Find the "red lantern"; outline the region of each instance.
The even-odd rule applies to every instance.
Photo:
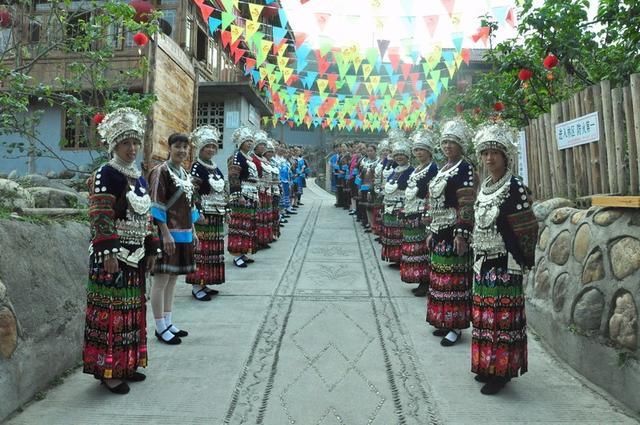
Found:
[[[105,114],[98,112],[93,116],[92,121],[95,125],[99,125],[104,119],[105,118]]]
[[[531,70],[526,68],[522,68],[519,72],[518,74],[518,78],[522,81],[526,81],[532,78],[533,74],[533,70],[532,72]]]
[[[136,13],[134,17],[134,21],[139,23],[148,21],[149,17],[153,12],[153,7],[150,2],[143,0],[132,0],[129,4],[135,11]]]
[[[1,11],[0,9],[0,27],[3,28],[8,28],[12,26],[12,17],[10,11],[6,9],[2,9]]]
[[[543,66],[547,69],[551,69],[558,65],[559,61],[557,57],[556,56],[552,54],[548,54],[543,61]]]
[[[138,32],[133,36],[133,40],[137,46],[141,47],[146,45],[148,43],[149,39],[147,35],[141,32]]]
[[[497,112],[502,112],[505,108],[504,103],[500,101],[499,101],[494,104],[494,110]]]

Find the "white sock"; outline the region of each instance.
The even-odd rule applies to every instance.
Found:
[[[449,331],[449,333],[444,337],[448,340],[455,343],[460,336],[460,331],[457,329],[453,329]]]
[[[170,328],[170,332],[175,334],[181,330],[172,324],[172,312],[165,312],[164,315],[164,320],[167,326],[171,325]]]
[[[167,332],[163,333],[166,329],[167,328],[164,317],[163,319],[155,319],[155,322],[156,330],[161,336],[163,340],[167,341],[173,338],[173,334],[171,332]]]

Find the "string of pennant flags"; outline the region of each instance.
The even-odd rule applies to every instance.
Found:
[[[413,129],[422,125],[427,120],[428,109],[449,86],[452,79],[462,63],[470,64],[471,49],[463,48],[464,32],[460,31],[451,34],[452,49],[444,49],[436,44],[418,47],[411,38],[402,41],[402,46],[391,44],[391,40],[376,39],[377,47],[370,47],[362,51],[356,46],[336,47],[328,38],[321,40],[318,47],[308,40],[305,32],[289,30],[287,12],[273,1],[258,4],[237,0],[221,0],[223,8],[218,8],[202,0],[193,0],[198,7],[212,35],[218,34],[224,48],[228,49],[233,62],[242,67],[255,85],[273,105],[274,113],[272,117],[263,117],[263,124],[275,125],[279,122],[294,126],[315,126],[332,129],[364,131],[385,131],[391,128]],[[426,30],[433,36],[442,17],[436,14],[421,17]],[[505,8],[494,11],[494,17],[515,26],[515,11]],[[470,37],[474,43],[487,42],[489,35],[487,29],[479,28]],[[280,26],[266,24],[259,19],[267,13],[279,17]],[[455,0],[441,0],[450,19],[455,17],[454,9]],[[321,13],[316,18],[321,30],[333,14]],[[240,16],[239,7],[240,3],[248,5],[249,17]],[[400,16],[407,19],[407,25],[415,23],[416,16]]]

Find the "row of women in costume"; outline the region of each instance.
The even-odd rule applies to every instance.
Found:
[[[192,286],[193,297],[200,301],[208,301],[218,292],[208,286],[222,284],[225,280],[223,227],[228,199],[234,208],[229,224],[230,232],[228,250],[233,253],[248,246],[251,252],[277,239],[280,231],[280,216],[282,196],[281,174],[271,143],[263,132],[242,127],[233,135],[236,140],[241,138],[245,147],[238,151],[252,164],[250,171],[242,167],[230,167],[231,189],[228,197],[224,175],[213,160],[221,136],[216,127],[200,126],[190,136],[176,132],[168,138],[169,159],[152,169],[148,185],[135,161],[145,133],[146,119],[139,111],[123,107],[107,115],[97,128],[113,158],[95,172],[89,181],[90,191],[89,215],[91,232],[90,261],[83,355],[84,371],[98,379],[113,393],[124,394],[130,392],[128,382],[142,381],[147,377],[137,370],[147,365],[146,272],[154,273],[151,297],[156,339],[170,345],[178,345],[189,333],[174,324],[172,311],[176,282],[179,275],[186,275],[186,282]],[[188,159],[192,145],[197,155],[189,173],[181,165]],[[256,148],[252,155],[247,154],[255,140]],[[252,260],[245,256],[242,265]]]
[[[538,227],[532,208],[529,192],[521,179],[513,175],[509,168],[516,156],[516,145],[513,131],[502,123],[491,123],[480,128],[473,139],[475,152],[480,158],[488,175],[479,188],[473,165],[463,157],[465,147],[471,139],[467,126],[461,120],[453,120],[444,124],[439,142],[447,162],[439,169],[432,160],[436,142],[433,135],[425,131],[416,132],[407,141],[401,132],[392,133],[377,147],[380,154],[373,171],[365,164],[360,171],[368,184],[361,186],[359,199],[365,203],[372,217],[373,229],[382,245],[382,259],[400,267],[401,280],[408,283],[420,283],[413,293],[427,295],[427,322],[435,328],[433,334],[441,338],[441,346],[452,346],[461,340],[462,330],[472,325],[472,370],[476,375],[476,380],[485,384],[480,391],[484,394],[496,394],[513,378],[527,371],[527,344],[523,286],[523,273],[533,266]],[[412,153],[418,163],[414,168],[410,163]],[[379,225],[376,215],[383,216]]]

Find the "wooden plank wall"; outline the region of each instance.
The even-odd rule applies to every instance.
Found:
[[[640,74],[635,74],[630,77],[629,85],[622,87],[611,87],[609,80],[585,89],[566,100],[552,106],[551,111],[539,117],[529,121],[529,125],[523,129],[526,135],[528,154],[527,160],[529,184],[537,199],[549,199],[553,197],[565,197],[574,198],[600,194],[633,195],[640,194]],[[600,126],[600,141],[559,151],[555,131],[555,125],[593,112],[597,112]]]

